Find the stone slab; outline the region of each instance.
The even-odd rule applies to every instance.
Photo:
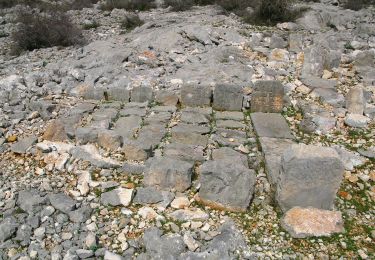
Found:
[[[256,132],[259,137],[285,138],[286,139],[294,139],[289,127],[285,119],[282,115],[274,113],[251,113],[251,119]]]

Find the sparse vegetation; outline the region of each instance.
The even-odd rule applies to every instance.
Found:
[[[57,6],[59,9],[66,10],[79,10],[84,8],[93,7],[91,6],[99,1],[97,0],[74,0],[69,2],[65,2],[57,0],[49,1],[51,2],[46,2],[42,0],[0,0],[0,8],[9,8],[19,4],[22,5],[29,6],[33,8],[37,7],[41,9],[51,9],[52,6],[55,9]]]
[[[349,9],[358,11],[356,10],[359,10],[368,7],[370,5],[375,5],[375,0],[346,0],[344,3],[343,7]]]
[[[14,45],[12,49],[12,54],[18,54],[23,51],[55,46],[68,46],[82,43],[82,39],[81,30],[76,27],[70,20],[67,14],[61,11],[53,11],[51,10],[43,12],[38,12],[30,10],[30,8],[18,10],[17,19],[18,27],[11,37],[14,42]]]
[[[194,0],[165,0],[164,3],[165,6],[168,7],[172,7],[172,10],[175,11],[184,11],[189,9],[195,4]]]
[[[121,22],[121,28],[129,30],[131,30],[143,24],[143,22],[140,18],[136,13],[131,13],[133,14],[128,14]]]
[[[155,5],[153,1],[147,0],[105,0],[105,2],[101,5],[101,9],[104,10],[122,9],[131,10],[137,10],[141,11],[148,10],[155,7]]]

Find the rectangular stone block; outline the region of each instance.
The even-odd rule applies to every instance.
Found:
[[[213,100],[213,107],[215,110],[224,111],[241,111],[243,102],[243,90],[241,86],[225,84],[221,84],[216,86],[214,91]]]
[[[172,128],[171,133],[172,136],[171,141],[174,142],[192,145],[199,145],[206,146],[208,142],[210,130],[208,127],[199,126],[195,125],[183,124],[176,125],[178,126]]]
[[[293,135],[292,135],[289,127],[285,119],[281,114],[271,113],[252,113],[251,118],[254,128],[256,132],[259,137],[268,137],[279,138],[294,139]]]
[[[142,87],[137,87],[132,90],[131,93],[131,102],[152,102],[154,99],[154,93],[152,88],[151,87],[141,86]]]
[[[182,86],[181,93],[181,102],[183,106],[194,107],[210,106],[212,97],[212,90],[210,86],[206,85],[185,84]]]
[[[106,99],[112,101],[118,101],[125,102],[129,102],[130,98],[130,91],[124,87],[120,87],[115,86],[108,88],[107,92],[106,90],[107,95]]]
[[[280,81],[257,81],[254,87],[254,91],[251,96],[251,112],[279,113],[282,111],[284,103],[283,102],[284,92],[284,88]]]
[[[282,157],[280,174],[276,190],[276,200],[281,208],[284,212],[296,206],[305,207],[312,207],[329,210],[334,207],[334,201],[342,180],[344,172],[344,167],[336,151],[332,148],[300,144],[295,144],[285,151]]]

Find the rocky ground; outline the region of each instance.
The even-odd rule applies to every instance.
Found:
[[[375,139],[375,9],[371,7],[358,11],[346,10],[327,1],[306,4],[311,8],[296,22],[279,24],[275,27],[261,27],[244,24],[236,15],[226,15],[216,6],[196,7],[186,12],[172,12],[167,9],[156,9],[138,14],[145,23],[131,31],[121,28],[121,20],[129,14],[123,10],[104,11],[94,8],[69,12],[77,25],[99,24],[83,33],[89,42],[83,47],[39,49],[14,58],[7,55],[11,41],[9,35],[14,28],[12,10],[1,10],[0,103],[0,259],[275,259],[353,259],[370,259],[374,258]]]

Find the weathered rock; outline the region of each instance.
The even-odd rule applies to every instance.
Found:
[[[315,237],[324,236],[329,236],[335,233],[340,233],[344,231],[344,225],[342,217],[340,212],[336,211],[331,211],[313,208],[308,208],[294,207],[286,212],[281,221],[282,227],[289,232],[292,237],[297,238]]]
[[[32,145],[36,143],[38,139],[37,138],[36,136],[32,136],[19,140],[18,141],[18,142],[11,146],[11,151],[18,154],[23,154],[27,152]]]
[[[164,152],[164,156],[171,158],[173,158],[179,160],[191,162],[202,162],[205,160],[204,153],[204,148],[203,146],[195,145],[190,145],[175,143],[170,143],[165,147]]]
[[[21,209],[30,214],[31,213],[36,212],[40,210],[42,205],[46,202],[46,199],[38,194],[37,190],[28,190],[30,191],[24,190],[26,191],[20,191],[18,195],[18,198],[17,203]]]
[[[66,214],[68,214],[75,209],[75,201],[65,194],[63,193],[58,193],[56,194],[50,194],[48,197],[53,207],[57,209]]]
[[[326,89],[335,88],[337,85],[337,81],[335,80],[328,80],[313,76],[306,76],[302,78],[301,77],[301,82],[311,89],[321,88]]]
[[[208,137],[209,139],[208,133],[210,133],[210,128],[206,127],[187,124],[180,124],[172,128],[171,132],[172,138],[172,142],[174,142],[191,145],[197,145],[206,146],[208,142]]]
[[[345,124],[352,127],[363,128],[367,127],[367,126],[370,121],[371,120],[367,117],[359,114],[348,114],[345,118]]]
[[[105,158],[100,155],[98,150],[95,146],[90,144],[91,145],[85,145],[71,148],[69,152],[72,156],[73,158],[80,159],[84,161],[87,161],[96,166],[100,168],[116,168],[120,167],[120,163],[109,158]]]
[[[154,187],[144,187],[146,188],[139,187],[141,188],[137,188],[136,194],[134,198],[133,203],[138,204],[154,204],[163,201],[163,196],[162,192],[158,190]]]
[[[174,93],[177,91],[162,90],[158,90],[160,91],[156,92],[155,99],[156,102],[161,104],[165,106],[175,106],[178,102],[179,99],[178,94]]]
[[[65,130],[65,126],[61,121],[57,120],[53,120],[47,127],[45,132],[44,133],[43,138],[44,140],[53,141],[64,141],[69,139]]]
[[[212,90],[210,86],[206,85],[185,84],[182,86],[181,93],[181,101],[182,105],[186,106],[190,106],[194,107],[199,106],[208,106],[211,104],[212,96]]]
[[[243,91],[241,86],[220,84],[216,86],[214,91],[213,98],[213,103],[212,107],[216,110],[223,111],[223,110],[230,111],[241,111],[242,107],[243,97]]]
[[[345,99],[343,95],[339,93],[338,93],[336,89],[324,88],[317,88],[313,90],[310,95],[318,98],[323,102],[327,104],[331,105],[335,107],[342,107],[345,103]]]
[[[98,134],[98,144],[102,147],[108,150],[115,151],[122,146],[122,137],[116,133],[117,132],[110,130],[106,130],[108,131],[100,131]]]
[[[284,103],[283,104],[284,92],[284,88],[280,81],[257,81],[254,86],[254,90],[251,96],[251,112],[279,113],[282,111]]]
[[[152,88],[150,87],[140,86],[142,87],[137,87],[132,90],[131,93],[131,101],[134,102],[152,102],[154,98],[154,94]]]
[[[261,147],[265,160],[265,167],[268,179],[270,183],[275,188],[278,181],[281,167],[281,158],[284,152],[294,144],[296,143],[293,140],[287,139],[272,138],[266,137],[260,137],[259,140]]]
[[[200,179],[201,187],[198,196],[198,200],[207,205],[216,208],[233,211],[245,211],[249,205],[254,192],[255,180],[255,172],[236,162],[222,160],[224,161],[209,161],[203,164],[200,168]]]
[[[212,159],[216,161],[220,161],[237,162],[241,163],[246,167],[248,167],[248,160],[247,156],[228,147],[222,147],[218,149],[214,149],[212,152]]]
[[[76,141],[81,144],[93,143],[97,142],[98,138],[98,130],[93,128],[85,127],[78,127],[75,133]]]
[[[183,192],[191,186],[191,181],[193,166],[193,164],[184,161],[176,160],[169,158],[152,158],[147,161],[147,168],[144,174],[144,184],[147,186],[154,186],[158,187],[162,189],[174,189],[177,191]]]
[[[365,107],[366,102],[365,100],[364,93],[362,88],[351,88],[346,97],[346,107],[349,113],[363,115]]]
[[[9,217],[7,218],[6,218],[0,222],[0,242],[4,242],[8,239],[12,237],[12,235],[16,232],[18,225],[13,217]]]
[[[146,251],[146,255],[145,258],[166,259],[177,259],[183,251],[184,252],[186,247],[181,236],[178,234],[174,234],[162,235],[162,231],[156,228],[153,228],[146,230],[143,236],[143,239]]]
[[[294,138],[285,119],[284,119],[282,115],[273,113],[251,113],[251,119],[256,132],[259,137],[285,138],[286,139],[294,139]]]
[[[101,203],[105,205],[117,206],[121,205],[123,206],[127,206],[131,203],[133,196],[133,189],[117,188],[117,189],[107,192],[101,194]]]
[[[276,191],[276,199],[279,205],[284,212],[295,206],[308,207],[309,206],[328,210],[333,208],[335,197],[342,180],[344,171],[344,167],[337,153],[334,149],[326,147],[310,146],[301,144],[297,145],[293,145],[285,151],[282,157],[282,165]]]
[[[113,253],[109,251],[105,251],[104,258],[104,260],[123,260],[125,259],[121,256],[117,254]]]

